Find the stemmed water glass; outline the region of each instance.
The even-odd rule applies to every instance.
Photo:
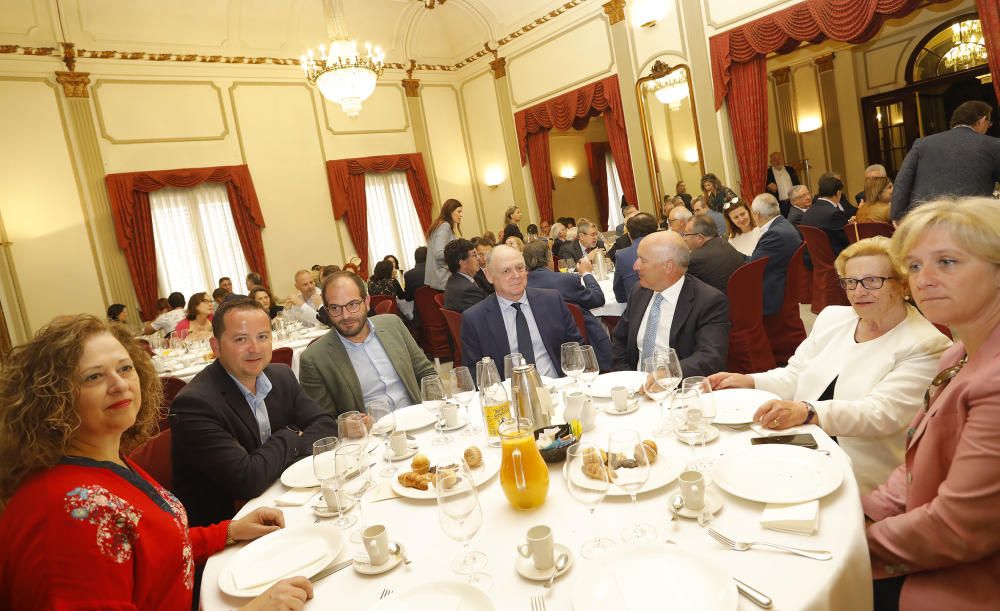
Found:
[[[343,503],[337,475],[335,454],[341,443],[337,437],[325,437],[313,442],[313,465],[314,473],[321,486],[321,492],[326,503],[328,511],[339,513],[338,517],[334,524],[341,529],[346,529],[354,525],[358,519],[353,515],[346,516],[346,508]]]
[[[596,445],[588,443],[577,443],[567,448],[567,457],[564,467],[564,477],[570,496],[589,509],[595,536],[583,544],[581,550],[583,557],[590,559],[602,557],[614,546],[614,541],[599,536],[599,524],[595,516],[596,507],[604,500],[610,485],[609,475],[600,456],[600,450]],[[598,479],[584,474],[584,466],[590,462],[599,465]]]
[[[675,431],[679,440],[689,445],[691,449],[692,462],[696,461],[695,447],[703,438],[705,434],[705,426],[701,397],[701,389],[696,385],[685,388],[683,387],[672,395],[672,408],[675,418]]]
[[[437,423],[435,427],[440,434],[434,438],[431,445],[440,446],[445,445],[451,442],[451,437],[444,433],[442,409],[445,403],[446,398],[442,381],[438,375],[430,375],[421,379],[421,397],[423,406],[434,414],[437,419]]]
[[[390,458],[389,439],[396,429],[396,422],[395,415],[388,401],[381,399],[375,399],[366,404],[367,411],[372,423],[370,434],[380,438],[384,447],[384,457],[385,465],[377,474],[382,477],[390,477],[398,471],[392,464]]]
[[[504,357],[504,375],[506,380],[511,380],[512,378],[514,368],[526,364],[526,362],[522,354],[518,352],[512,352]]]
[[[573,380],[573,385],[576,386],[578,377],[583,371],[583,362],[577,350],[580,346],[579,342],[566,342],[561,345],[561,366],[565,375]]]
[[[455,471],[438,472],[437,482],[435,486],[440,526],[443,532],[449,537],[463,544],[464,548],[463,554],[453,560],[452,567],[456,573],[467,576],[466,582],[483,590],[489,590],[492,585],[492,578],[481,570],[487,565],[487,557],[481,552],[471,550],[469,546],[472,539],[482,526],[483,516],[474,480],[467,467],[463,466]]]
[[[335,451],[335,466],[339,491],[356,500],[358,505],[360,518],[361,529],[365,528],[365,521],[362,497],[373,487],[365,441],[345,443],[342,441],[340,445]],[[356,534],[360,539],[360,530]],[[356,538],[352,534],[352,539]]]
[[[672,427],[669,407],[664,406],[663,401],[673,390],[681,380],[681,369],[678,357],[674,349],[670,348],[666,352],[658,351],[651,357],[643,360],[644,383],[643,387],[647,395],[657,404],[661,418],[661,423],[654,433],[660,437],[666,437],[670,435]]]
[[[583,363],[583,367],[579,377],[587,386],[587,394],[591,396],[591,384],[597,378],[600,373],[599,365],[593,347],[588,345],[582,345],[577,348],[579,356]]]
[[[700,394],[699,400],[701,407],[702,425],[703,433],[700,439],[702,460],[698,465],[700,471],[707,472],[711,466],[711,461],[706,458],[705,444],[712,431],[711,424],[717,413],[715,401],[711,385],[707,378],[703,376],[689,376],[682,381],[682,389],[697,388]]]
[[[337,418],[338,432],[338,436],[342,444],[347,443],[360,443],[367,446],[369,428],[368,424],[369,420],[366,414],[356,410],[341,413]]]
[[[649,479],[650,467],[646,451],[635,451],[641,448],[641,438],[639,432],[634,430],[618,430],[609,434],[608,451],[608,467],[615,472],[616,476],[612,483],[630,494],[636,517],[634,525],[622,529],[622,539],[630,544],[655,540],[657,530],[651,525],[640,522],[638,518],[637,495]]]
[[[469,410],[469,406],[477,392],[469,367],[461,366],[452,368],[449,374],[451,381],[452,392],[454,400],[462,409],[465,413],[468,424],[465,428],[462,434],[466,436],[470,436],[478,434],[481,430],[478,425],[474,424]]]

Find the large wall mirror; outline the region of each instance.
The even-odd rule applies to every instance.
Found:
[[[687,192],[695,195],[700,193],[700,180],[705,172],[697,114],[694,104],[694,96],[688,65],[680,64],[672,67],[658,60],[653,65],[649,74],[638,79],[636,88],[650,180],[659,213],[664,197],[677,195],[677,182],[684,181],[687,186]]]

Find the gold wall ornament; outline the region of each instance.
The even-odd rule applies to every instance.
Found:
[[[76,62],[75,47],[74,43],[62,42],[61,44],[63,48],[63,54],[62,58],[67,68],[70,72],[74,71]]]
[[[416,98],[419,97],[419,91],[420,81],[417,79],[412,79],[409,78],[401,80],[405,92],[406,97]]]
[[[89,93],[88,86],[90,82],[89,73],[85,72],[78,72],[56,71],[56,81],[63,86],[64,95],[68,98],[89,98]]]
[[[625,13],[624,11],[626,4],[625,0],[611,0],[601,6],[607,16],[610,25],[614,25],[625,20]]]
[[[499,57],[490,63],[490,67],[494,74],[495,79],[499,79],[506,76],[506,58]]]
[[[823,72],[832,71],[834,68],[834,53],[830,53],[825,55],[817,57],[814,62],[819,72]]]
[[[789,83],[790,79],[791,69],[788,67],[784,67],[775,70],[771,72],[772,77],[773,77],[776,85],[784,85]]]

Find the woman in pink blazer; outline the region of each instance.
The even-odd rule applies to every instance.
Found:
[[[897,468],[885,483],[861,499],[866,517],[871,521],[867,530],[875,588],[875,609],[996,609],[1000,598],[1000,369],[1000,208],[995,200],[984,197],[926,203],[910,212],[893,237],[894,250],[907,272],[911,292],[922,312],[934,323],[948,325],[959,341],[942,355],[940,369],[929,390],[928,406],[920,410],[910,425],[904,464]]]

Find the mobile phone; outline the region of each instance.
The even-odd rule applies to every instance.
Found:
[[[770,444],[778,444],[793,445],[816,450],[818,445],[813,435],[807,433],[805,434],[783,435],[751,438],[751,444],[755,445]]]

